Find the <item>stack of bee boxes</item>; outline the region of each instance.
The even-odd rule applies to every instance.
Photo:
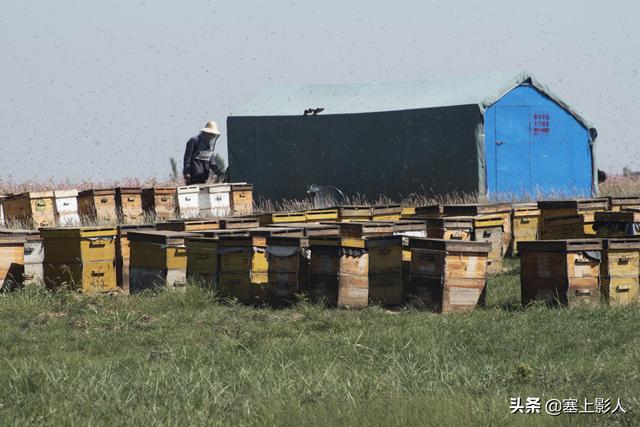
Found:
[[[144,217],[144,213],[142,205],[142,189],[135,187],[117,187],[115,190],[115,194],[116,208],[119,220],[123,223],[135,224],[143,221]]]
[[[199,188],[198,200],[200,211],[200,216],[205,217],[212,217],[227,216],[231,214],[231,186],[227,184],[212,184],[208,185],[201,185]]]
[[[199,200],[199,185],[191,185],[189,186],[184,186],[176,188],[179,217],[185,219],[192,218],[196,218],[200,215]]]
[[[594,228],[596,232],[596,237],[628,237],[640,234],[638,230],[640,227],[640,211],[630,211],[595,212],[594,216],[595,220]]]
[[[502,230],[500,239],[502,247],[500,251],[501,257],[508,253],[512,240],[512,229],[511,222],[512,208],[510,204],[464,204],[460,205],[445,205],[443,209],[444,216],[473,216],[475,219],[475,225],[481,224],[496,223],[495,217],[502,218],[501,225]],[[488,234],[486,229],[481,233],[484,235]],[[478,241],[487,241],[487,239],[482,239]],[[491,265],[488,270],[491,272]],[[492,227],[488,225],[484,228]]]
[[[482,242],[411,238],[409,244],[411,251],[411,274],[409,296],[419,305],[439,312],[467,311],[476,307],[479,303],[483,305],[486,293],[486,281],[488,254],[491,249],[490,243]]]
[[[163,220],[170,219],[174,217],[177,211],[176,202],[176,189],[171,187],[165,187],[163,188],[146,188],[142,190],[142,206],[145,213],[150,216],[155,215],[156,218]]]
[[[268,271],[268,284],[266,296],[269,303],[275,306],[289,305],[296,301],[297,294],[307,294],[309,281],[309,266],[310,254],[308,237],[294,237],[268,236],[267,241]]]
[[[87,292],[98,291],[111,291],[117,288],[115,267],[116,251],[115,242],[117,231],[114,227],[74,227],[72,228],[49,228],[40,230],[44,249],[44,271],[45,283],[48,287],[57,288],[65,286]]]
[[[461,240],[468,241],[472,239],[473,235],[473,231],[474,217],[443,217],[441,218],[434,218],[426,219],[427,227],[427,237],[435,239],[456,240]]]
[[[8,223],[20,224],[29,227],[33,226],[38,227],[50,227],[55,225],[54,191],[44,191],[42,192],[29,192],[7,196],[2,202],[5,220]]]
[[[78,211],[78,203],[77,198],[78,194],[78,190],[54,190],[55,204],[55,215],[57,224],[61,226],[71,226],[80,224],[80,219]]]
[[[629,196],[627,197],[609,197],[609,206],[611,211],[620,211],[624,210],[633,209],[640,210],[640,196]]]
[[[609,206],[609,199],[581,199],[577,200],[553,201],[541,201],[537,203],[540,210],[540,229],[539,238],[544,240],[569,239],[573,239],[587,237],[593,237],[597,234],[593,227],[595,220],[595,212],[604,211],[608,210]]]
[[[551,304],[558,304],[566,306],[572,306],[585,303],[593,304],[599,301],[600,297],[599,282],[603,244],[601,240],[593,239],[575,239],[571,240],[558,240],[521,242],[519,249],[521,260],[521,286],[522,302],[524,306],[536,300],[541,300]]]
[[[137,293],[147,289],[164,288],[172,289],[184,286],[186,282],[187,253],[184,239],[194,234],[189,233],[160,230],[155,231],[129,231],[128,236],[130,248],[130,293]]]
[[[640,287],[640,239],[636,238],[621,238],[617,239],[607,239],[603,240],[602,264],[601,271],[601,287],[602,293],[606,301],[612,305],[621,305],[638,302]]]
[[[9,230],[0,230],[0,239],[12,239],[25,240],[24,244],[23,263],[24,267],[23,278],[23,284],[42,284],[44,281],[43,264],[44,260],[44,252],[42,242],[39,232],[35,230],[23,229],[11,229]]]
[[[26,239],[24,236],[3,234],[0,238],[0,289],[12,289],[18,287],[23,283],[24,265],[24,247]]]
[[[526,241],[534,241],[538,239],[540,212],[536,203],[513,204],[512,232],[513,236],[513,248],[512,253],[517,255],[519,242]]]
[[[117,284],[125,293],[129,293],[130,289],[130,246],[128,236],[129,231],[148,231],[153,229],[155,225],[138,225],[130,224],[128,225],[121,225],[117,227],[116,250],[116,276]]]
[[[311,238],[309,242],[311,252],[309,293],[313,300],[339,306],[360,307],[372,304],[393,305],[401,304],[403,295],[402,272],[402,240],[400,236],[365,236],[361,237],[321,237]]]
[[[114,189],[90,189],[78,193],[78,208],[81,219],[86,219],[90,221],[96,220],[100,222],[115,222],[117,219],[117,213]]]
[[[253,185],[246,183],[231,183],[231,212],[235,215],[242,215],[251,214],[253,210]]]

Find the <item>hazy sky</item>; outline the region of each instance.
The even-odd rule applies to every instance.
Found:
[[[331,0],[297,2],[259,1],[46,1],[2,0],[0,11],[0,96],[0,179],[117,179],[123,177],[168,177],[170,156],[181,160],[186,140],[209,120],[217,120],[224,133],[226,117],[269,83],[346,82],[437,78],[518,68],[527,69],[596,125],[600,134],[596,151],[599,167],[612,171],[627,166],[640,169],[640,147],[636,125],[639,116],[640,2],[566,1],[402,1],[386,2]],[[219,147],[226,158],[226,140],[223,136]]]

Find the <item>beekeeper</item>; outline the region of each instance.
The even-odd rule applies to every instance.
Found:
[[[183,174],[186,185],[205,183],[208,179],[211,171],[219,177],[222,173],[215,162],[214,156],[214,152],[217,140],[221,136],[216,122],[210,121],[200,131],[199,135],[188,139],[184,156]]]

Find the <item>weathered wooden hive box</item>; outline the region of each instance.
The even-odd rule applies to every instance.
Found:
[[[370,221],[372,216],[372,208],[369,206],[339,206],[339,220],[343,222],[360,221]]]
[[[13,289],[22,285],[24,272],[24,247],[26,239],[24,236],[14,235],[2,235],[0,238],[0,289]]]
[[[618,211],[630,209],[640,209],[640,196],[629,196],[625,197],[609,197],[609,207],[611,211]]]
[[[190,233],[165,230],[151,230],[149,231],[129,231],[128,236],[130,247],[130,293],[137,293],[147,289],[164,288],[173,289],[183,287],[186,283],[187,253],[184,239],[194,235]]]
[[[137,187],[118,187],[115,189],[116,199],[116,207],[118,215],[118,219],[123,223],[135,224],[143,222],[144,218],[144,211],[142,205],[142,189]]]
[[[329,236],[340,236],[340,226],[336,223],[276,223],[268,226],[271,227],[276,227],[299,228],[303,230],[303,235],[306,237]]]
[[[496,204],[473,204],[445,205],[443,208],[444,216],[472,216],[481,219],[486,216],[494,217],[499,216],[503,219],[502,230],[502,255],[507,254],[511,246],[512,238],[512,227],[511,223],[512,207],[510,204],[502,203]]]
[[[246,183],[231,183],[231,210],[234,215],[242,215],[251,214],[253,210],[253,185]]]
[[[407,220],[411,219],[415,216],[416,212],[416,207],[414,206],[403,206],[401,212],[401,219],[407,219]]]
[[[156,229],[160,230],[191,232],[206,230],[216,230],[221,228],[219,219],[212,218],[208,219],[178,219],[157,223]]]
[[[292,236],[303,237],[302,229],[267,227],[248,230],[249,236],[227,235],[220,235],[218,247],[220,273],[218,282],[221,294],[226,297],[235,298],[246,304],[256,304],[266,300],[266,290],[268,282],[268,262],[266,254],[268,236]]]
[[[595,212],[601,211],[605,211],[609,209],[609,199],[605,198],[597,199],[584,199],[552,201],[539,201],[538,206],[540,210],[540,229],[539,238],[544,240],[555,239],[566,239],[586,237],[593,237],[597,234],[593,228],[595,220]]]
[[[260,227],[260,217],[256,216],[238,216],[234,217],[219,218],[220,229],[241,229],[256,228]]]
[[[640,286],[639,284],[640,276],[640,238],[618,238],[616,239],[607,239],[603,240],[603,250],[601,272],[601,287],[602,293],[606,301],[612,305],[621,305],[638,302]]]
[[[55,224],[54,191],[43,191],[41,192],[29,192],[7,196],[2,202],[5,220],[9,224],[17,224],[29,227],[50,227]]]
[[[298,295],[308,293],[310,252],[308,237],[294,237],[268,236],[267,241],[268,275],[268,283],[266,297],[270,304],[277,306],[289,305],[295,302]]]
[[[228,184],[209,184],[207,185],[200,185],[198,197],[201,217],[214,217],[227,216],[231,214],[231,186]]]
[[[177,196],[177,200],[179,216],[184,219],[191,218],[196,218],[200,215],[199,198],[199,185],[191,185],[189,186],[184,186],[176,188]]]
[[[280,223],[302,223],[306,222],[306,216],[305,212],[279,212],[275,213],[267,213],[260,215],[260,225],[263,226]]]
[[[311,238],[309,242],[311,252],[309,293],[312,300],[329,304],[348,307],[364,307],[372,304],[391,305],[401,304],[403,296],[402,267],[402,240],[400,236],[371,236],[358,238],[352,237],[321,237]]]
[[[44,270],[45,284],[51,288],[68,287],[86,292],[95,292],[112,291],[117,289],[117,283],[115,267],[117,229],[113,227],[74,227],[70,228],[47,228],[39,230],[43,240],[44,256]]]
[[[150,216],[155,215],[156,218],[163,220],[174,218],[177,212],[177,193],[176,188],[168,187],[159,187],[155,188],[146,188],[142,190],[142,206],[145,213]]]
[[[427,220],[400,220],[392,222],[393,226],[393,234],[402,237],[402,262],[403,296],[410,285],[411,257],[411,251],[409,245],[410,238],[414,237],[425,238],[427,237]]]
[[[367,236],[382,235],[386,235],[390,236],[393,235],[394,229],[394,223],[390,221],[383,222],[381,221],[355,221],[353,222],[339,222],[334,224],[338,226],[340,230],[340,236],[345,237],[350,237],[359,238]]]
[[[536,203],[523,203],[513,205],[512,231],[513,239],[513,248],[512,253],[517,254],[519,241],[533,241],[538,239],[540,212]]]
[[[339,208],[328,208],[326,209],[319,209],[309,210],[305,211],[306,222],[311,223],[323,222],[330,221],[337,221],[339,217]]]
[[[125,225],[121,225],[117,227],[116,247],[116,277],[117,285],[126,293],[130,293],[130,245],[128,237],[128,233],[131,231],[149,231],[154,229],[156,225],[150,224],[129,224]]]
[[[439,218],[435,217],[426,219],[427,225],[427,237],[429,238],[451,240],[461,240],[468,241],[473,238],[473,231],[474,217],[466,217],[443,217]]]
[[[488,257],[487,273],[492,274],[501,273],[503,269],[504,243],[503,234],[505,225],[504,224],[504,215],[485,215],[480,215],[474,218],[474,225],[473,240],[480,242],[489,242],[491,246]]]
[[[117,219],[117,213],[114,189],[90,189],[78,192],[78,208],[81,220],[87,220],[92,221],[96,220],[102,222],[115,222]]]
[[[628,211],[622,211],[596,212],[594,216],[595,220],[593,227],[596,232],[596,237],[629,237],[640,234],[640,211],[626,210]]]
[[[39,231],[27,229],[4,229],[0,231],[0,239],[14,239],[25,240],[24,245],[24,261],[23,284],[44,284],[43,264],[44,260],[44,251]]]
[[[486,292],[486,283],[488,254],[491,249],[491,243],[485,242],[433,239],[411,238],[409,243],[412,258],[409,297],[415,299],[418,305],[440,312],[451,312],[472,310],[479,304],[484,304]]]
[[[61,226],[71,226],[80,224],[80,218],[78,208],[78,190],[54,190],[54,196],[55,204],[54,202],[56,223]]]
[[[6,198],[6,196],[4,195],[0,195],[0,226],[5,226],[5,218],[4,213],[3,202]]]
[[[414,208],[414,214],[411,219],[421,219],[425,220],[428,219],[439,218],[443,216],[443,206],[439,204],[432,205],[428,205],[418,206]]]
[[[371,220],[375,221],[394,220],[400,220],[402,209],[401,204],[392,204],[394,205],[374,206],[371,209]]]
[[[525,306],[533,301],[541,300],[551,304],[558,304],[566,306],[572,306],[580,304],[596,304],[600,299],[599,281],[601,267],[602,241],[598,239],[574,239],[572,240],[556,240],[521,242],[520,246],[521,268],[521,286],[522,302]]]
[[[218,259],[218,250],[219,238],[217,234],[213,234],[206,236],[193,236],[185,238],[185,243],[187,254],[187,265],[186,272],[187,278],[200,281],[212,289],[216,289],[219,264]]]

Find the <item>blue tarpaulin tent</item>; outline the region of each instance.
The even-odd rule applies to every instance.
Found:
[[[556,193],[587,196],[595,193],[593,147],[597,131],[585,119],[525,71],[435,81],[396,82],[352,84],[275,86],[268,88],[227,119],[231,180],[253,182],[257,195],[277,199],[302,197],[311,184],[333,185],[348,193],[357,193],[372,198],[382,195],[397,198],[414,193],[433,195],[455,192],[485,194],[492,198],[503,196],[541,196]],[[304,115],[305,109],[324,109],[316,115]]]

